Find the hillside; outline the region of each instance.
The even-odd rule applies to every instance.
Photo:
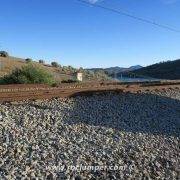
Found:
[[[53,75],[56,80],[57,81],[59,82],[69,80],[73,80],[75,77],[75,72],[79,69],[74,68],[70,66],[56,67],[54,67],[48,64],[42,64],[35,61],[32,61],[33,64],[44,69]],[[13,57],[12,56],[6,57],[1,57],[0,55],[0,77],[2,77],[12,72],[12,70],[16,68],[20,68],[25,65],[28,63],[25,60],[25,59]],[[94,73],[91,72],[87,70],[82,70],[84,76],[84,80],[101,80],[108,79],[107,75],[103,72],[98,71]]]
[[[134,71],[131,72],[136,74],[137,75],[142,76],[153,77],[151,78],[166,79],[173,80],[180,79],[180,59],[177,60],[164,62],[163,62],[151,65]]]
[[[136,66],[132,66],[128,68],[120,67],[119,66],[106,68],[95,68],[87,69],[92,71],[96,72],[94,71],[99,71],[100,70],[105,72],[110,75],[119,73],[124,72],[136,70],[142,68],[142,66],[138,65],[134,65]]]
[[[0,57],[0,77],[1,77],[8,74],[12,72],[12,70],[16,68],[20,68],[25,65],[26,65],[26,63],[25,59],[13,57]],[[72,78],[70,77],[72,76],[67,74],[69,73],[63,74],[62,73],[58,68],[52,67],[48,65],[44,64],[41,64],[37,62],[33,61],[32,63],[39,67],[40,67],[51,73],[55,78],[57,81],[61,81],[62,80]]]

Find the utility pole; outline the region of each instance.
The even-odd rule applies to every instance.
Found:
[[[3,67],[3,63],[1,59],[0,61],[0,71],[2,71]]]

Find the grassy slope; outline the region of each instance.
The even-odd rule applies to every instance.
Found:
[[[1,63],[0,70],[0,77],[5,76],[3,75],[9,74],[12,70],[16,68],[20,68],[25,65],[27,64],[24,59],[12,57],[3,58],[5,57],[0,57],[0,65]],[[32,63],[44,69],[53,75],[57,81],[67,80],[69,79],[73,79],[75,76],[72,74],[75,73],[70,70],[65,70],[65,71],[61,68],[56,68],[46,64],[41,64],[37,62],[33,61]],[[85,81],[86,80],[96,81],[99,80],[108,79],[107,75],[105,73],[99,72],[96,73],[92,75],[89,71],[83,71]]]
[[[0,62],[1,66],[0,71],[0,77],[5,76],[3,75],[9,74],[12,70],[16,68],[20,68],[25,65],[26,65],[26,64],[25,60],[20,58],[11,57],[3,58],[5,57],[0,57]],[[47,65],[40,64],[37,62],[32,61],[34,62],[32,63],[46,70],[52,74],[54,75],[57,80],[68,79],[72,77],[71,75],[66,74],[62,74],[58,68],[51,67]]]
[[[180,79],[180,59],[178,60],[165,62],[156,64],[142,68],[138,70],[133,71],[133,73],[140,75],[147,76],[155,78],[164,79],[169,79],[171,80]]]

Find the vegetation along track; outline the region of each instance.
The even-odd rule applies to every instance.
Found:
[[[50,87],[46,85],[1,85],[0,88],[0,102],[6,102],[15,101],[28,100],[45,99],[49,99],[59,97],[69,97],[77,95],[82,95],[80,94],[86,95],[93,92],[113,91],[126,92],[131,92],[136,93],[148,91],[152,91],[169,89],[171,88],[180,89],[180,82],[176,81],[170,81],[166,82],[162,82],[156,83],[158,82],[144,83],[97,83],[91,84],[93,83],[87,84],[89,83],[83,84],[69,84],[63,85],[56,87]]]

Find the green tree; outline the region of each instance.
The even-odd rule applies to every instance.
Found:
[[[4,51],[0,51],[0,56],[3,57],[8,57],[9,56],[8,52]]]
[[[25,59],[26,62],[29,63],[33,61],[31,58],[29,58]]]
[[[41,64],[45,64],[45,61],[43,60],[39,60],[40,65]]]
[[[51,62],[51,65],[54,67],[60,67],[60,65],[56,62]]]

